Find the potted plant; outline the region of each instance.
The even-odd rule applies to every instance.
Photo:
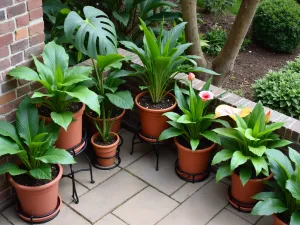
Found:
[[[129,91],[118,91],[118,86],[125,82],[120,78],[130,75],[130,71],[120,70],[121,61],[128,59],[116,53],[117,51],[117,38],[114,24],[109,19],[105,13],[100,10],[90,6],[87,6],[83,9],[86,20],[83,19],[74,11],[68,14],[64,24],[65,34],[69,42],[73,44],[75,48],[84,54],[90,56],[94,70],[94,74],[92,82],[93,88],[98,95],[99,101],[101,104],[102,118],[98,117],[95,113],[88,111],[86,114],[90,121],[93,133],[97,133],[94,124],[95,120],[101,128],[104,125],[103,118],[113,124],[111,128],[113,132],[118,133],[120,127],[121,119],[125,113],[125,109],[133,109],[133,100]],[[92,36],[94,38],[88,38],[88,42],[86,40],[88,36]]]
[[[100,114],[98,99],[99,96],[82,84],[83,81],[90,80],[89,74],[91,73],[92,69],[91,67],[79,66],[68,68],[69,57],[62,46],[57,45],[55,42],[51,42],[45,45],[42,56],[43,58],[43,63],[33,56],[36,68],[38,73],[31,69],[23,66],[14,68],[8,74],[18,79],[39,82],[44,87],[45,93],[35,91],[32,97],[34,102],[38,104],[38,110],[41,118],[45,118],[46,123],[52,121],[62,127],[59,132],[59,135],[56,144],[57,147],[65,149],[71,148],[79,144],[82,138],[82,115],[86,105],[92,110],[99,114]]]
[[[300,154],[292,148],[289,148],[289,158],[280,151],[279,150],[271,149],[267,150],[266,153],[269,161],[270,169],[274,176],[275,182],[266,182],[272,191],[270,192],[262,192],[252,197],[259,201],[255,206],[252,211],[252,215],[264,215],[268,216],[273,214],[274,220],[274,225],[298,225],[300,222]]]
[[[251,197],[264,190],[264,181],[270,180],[272,178],[272,174],[270,174],[268,164],[266,158],[266,150],[268,149],[286,146],[290,142],[286,140],[281,140],[278,135],[273,132],[281,128],[285,124],[282,122],[268,124],[270,117],[270,112],[265,114],[263,104],[258,102],[251,113],[247,115],[247,111],[251,111],[246,109],[236,109],[242,114],[238,115],[232,107],[221,105],[216,108],[216,117],[230,115],[236,121],[236,127],[232,128],[219,128],[212,130],[217,133],[216,140],[224,149],[217,153],[213,159],[212,164],[213,165],[223,162],[216,174],[216,180],[218,181],[227,176],[231,175],[231,180],[232,182],[229,193],[228,198],[232,206],[241,210],[244,211],[250,212],[257,201]],[[246,116],[243,119],[240,115]]]
[[[207,111],[209,104],[213,99],[213,93],[209,91],[211,80],[210,78],[203,87],[200,93],[196,93],[192,86],[192,81],[195,76],[191,72],[188,76],[188,81],[189,91],[179,88],[175,82],[175,95],[177,103],[182,113],[169,112],[162,114],[171,120],[167,122],[171,125],[171,127],[162,132],[158,140],[163,140],[175,137],[174,140],[178,150],[178,164],[179,168],[176,168],[177,174],[182,178],[191,181],[199,181],[203,180],[209,176],[208,167],[211,161],[212,150],[213,150],[216,144],[211,142],[211,135],[216,134],[209,130],[213,122],[220,123],[227,127],[231,127],[228,122],[218,119],[214,119],[214,114],[209,114]],[[184,173],[193,174],[198,174],[194,177]],[[181,174],[180,171],[186,172]]]
[[[39,121],[38,109],[31,103],[30,99],[27,95],[19,105],[16,114],[16,127],[5,121],[0,121],[0,156],[7,155],[16,155],[21,162],[15,164],[10,162],[0,165],[0,174],[8,173],[10,182],[16,191],[20,206],[24,214],[19,215],[24,219],[30,221],[30,216],[42,218],[34,218],[34,222],[42,222],[55,217],[59,211],[62,204],[61,199],[58,195],[58,184],[64,170],[60,164],[71,164],[75,163],[73,157],[66,151],[59,149],[54,146],[60,127],[52,122],[45,126],[44,120]]]
[[[163,116],[164,113],[172,111],[176,106],[175,97],[170,92],[169,86],[173,82],[173,78],[180,72],[205,72],[211,74],[217,74],[212,71],[197,66],[196,62],[193,59],[198,57],[196,56],[183,55],[185,50],[191,46],[191,43],[182,44],[178,44],[177,41],[184,29],[186,23],[180,23],[168,31],[163,31],[163,24],[162,22],[159,34],[157,38],[152,30],[147,28],[146,24],[140,19],[141,25],[140,27],[144,33],[144,49],[137,47],[134,43],[126,41],[119,42],[139,57],[143,64],[143,66],[135,64],[131,66],[136,70],[135,75],[142,79],[143,85],[140,89],[146,89],[148,90],[136,95],[135,102],[139,110],[141,126],[141,135],[149,141],[156,141],[163,130],[168,129],[167,117]]]

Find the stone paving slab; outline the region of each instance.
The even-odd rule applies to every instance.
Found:
[[[108,214],[96,223],[94,224],[97,225],[126,225],[126,223],[125,223],[114,215],[110,214]]]
[[[154,151],[144,156],[140,159],[126,168],[128,170],[132,173],[144,180],[156,188],[168,195],[170,195],[183,186],[186,182],[178,178],[174,171],[174,167],[176,159],[176,155],[166,149],[161,148],[160,152],[159,165],[159,171],[156,171],[155,166],[156,168],[156,157]]]
[[[272,216],[267,216],[262,218],[258,221],[259,222],[255,224],[257,225],[273,225],[274,221]]]
[[[0,225],[11,225],[10,221],[9,223],[0,213]]]
[[[215,216],[207,225],[222,225],[226,224],[231,225],[251,225],[250,223],[244,220],[230,211],[226,209],[223,209],[220,213]]]
[[[113,210],[113,214],[117,216],[127,223],[131,225],[153,225],[159,221],[176,207],[179,205],[177,202],[151,187],[148,187],[142,191],[114,211]]]
[[[128,199],[140,191],[147,186],[145,183],[135,177],[124,171],[121,171],[109,179],[87,193],[80,198],[80,203],[78,204],[71,203],[70,206],[76,211],[93,223],[95,222]]]
[[[230,205],[229,205],[225,208],[227,209],[235,214],[239,216],[245,220],[253,224],[254,224],[262,217],[260,216],[256,216],[252,215],[249,213],[239,212],[234,208]]]
[[[59,183],[59,193],[62,198],[63,202],[67,204],[71,204],[69,203],[73,202],[72,193],[72,180],[66,177],[62,179],[61,179]],[[83,195],[84,194],[90,190],[88,189],[80,184],[81,183],[76,182],[76,187],[77,193],[79,197]]]

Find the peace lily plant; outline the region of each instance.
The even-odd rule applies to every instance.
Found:
[[[292,148],[289,148],[289,158],[280,151],[273,149],[268,149],[266,152],[269,161],[270,169],[274,176],[275,182],[266,182],[272,191],[270,192],[262,192],[252,197],[259,201],[253,209],[252,212],[253,215],[264,215],[268,216],[274,214],[275,214],[275,225],[284,223],[291,225],[299,225],[300,221],[300,154]],[[282,222],[277,222],[278,219]]]

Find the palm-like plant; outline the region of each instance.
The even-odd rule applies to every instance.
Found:
[[[148,90],[154,104],[162,100],[169,90],[167,88],[177,74],[181,72],[204,72],[215,75],[219,75],[218,74],[210,70],[197,66],[196,62],[192,59],[199,58],[196,56],[184,55],[184,51],[192,45],[191,43],[181,44],[177,44],[177,40],[181,35],[184,29],[186,23],[180,23],[168,31],[163,31],[163,21],[161,24],[160,32],[157,38],[152,30],[148,29],[144,21],[140,19],[141,24],[141,28],[144,33],[144,49],[137,47],[134,43],[126,41],[119,42],[124,45],[128,49],[138,55],[144,66],[134,65],[131,66],[136,70],[136,76],[139,76],[142,80],[144,84],[144,88]]]
[[[0,165],[0,174],[8,173],[13,176],[27,173],[35,179],[52,179],[51,174],[51,164],[71,164],[75,163],[74,159],[68,152],[63,149],[58,149],[53,146],[57,138],[60,127],[52,122],[45,127],[44,121],[39,121],[38,111],[33,103],[31,103],[30,99],[27,95],[19,105],[16,115],[16,127],[5,121],[0,121],[0,156],[7,155],[14,155],[18,156],[22,163],[23,167],[20,168],[18,165],[11,163],[7,163]]]
[[[75,66],[71,68],[68,68],[69,57],[66,53],[63,47],[59,46],[54,42],[49,42],[45,47],[42,55],[44,63],[41,63],[37,58],[33,56],[37,71],[37,72],[29,68],[21,66],[13,69],[8,74],[18,79],[21,79],[29,81],[36,81],[43,85],[47,93],[43,93],[36,91],[32,97],[35,102],[46,107],[51,110],[51,116],[52,120],[66,130],[72,120],[73,113],[69,110],[71,103],[76,102],[82,102],[94,111],[100,114],[99,108],[98,97],[97,95],[82,84],[82,82],[91,79],[88,75],[92,72],[92,67],[79,66]]]
[[[252,215],[263,215],[282,214],[284,219],[290,220],[290,225],[298,225],[300,221],[300,154],[293,149],[289,147],[289,158],[280,151],[272,149],[267,150],[266,153],[268,157],[270,168],[272,172],[276,182],[271,183],[271,182],[266,183],[275,191],[271,192],[263,192],[256,195],[252,198],[261,201],[256,204],[252,211]]]

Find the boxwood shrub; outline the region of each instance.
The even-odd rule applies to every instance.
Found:
[[[256,40],[264,46],[270,48],[275,51],[282,52],[291,52],[297,48],[300,44],[300,5],[294,0],[264,0],[259,6],[257,10],[256,14],[253,20],[253,35],[255,40]]]
[[[280,71],[269,71],[264,78],[257,80],[253,86],[254,90],[254,95],[255,101],[260,101],[266,106],[270,108],[283,113],[289,116],[291,116],[297,119],[300,119],[300,58],[298,57],[296,61],[287,63],[289,64]]]

